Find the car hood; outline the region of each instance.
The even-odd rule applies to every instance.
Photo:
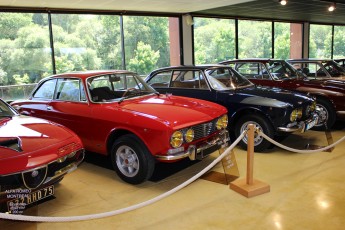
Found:
[[[131,100],[127,100],[119,104],[122,109],[129,110],[138,114],[139,115],[152,118],[152,119],[159,120],[167,125],[174,126],[188,126],[197,124],[209,121],[226,113],[227,113],[226,108],[218,104],[207,101],[197,99],[178,96],[166,95],[160,95]]]
[[[45,151],[44,149],[48,149],[57,144],[63,140],[69,139],[75,135],[71,131],[64,127],[48,121],[42,119],[24,116],[15,116],[11,118],[0,119],[0,160],[7,158],[16,157],[24,155],[28,155],[28,156],[40,151]],[[58,154],[46,151],[46,155],[51,154]]]
[[[300,107],[301,105],[312,101],[312,98],[302,93],[291,93],[291,91],[286,90],[278,88],[274,88],[257,86],[255,87],[245,88],[236,90],[236,95],[243,97],[241,103],[251,104],[264,106],[277,107]]]

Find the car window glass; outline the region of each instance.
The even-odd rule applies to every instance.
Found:
[[[39,87],[35,92],[33,95],[33,98],[40,99],[53,99],[54,91],[55,91],[56,79],[50,79],[52,80],[48,80],[42,83]]]
[[[86,95],[83,83],[81,81],[79,82],[80,88],[80,100],[82,101],[86,101]]]
[[[109,74],[101,76],[92,77],[87,80],[87,84],[89,88],[90,95],[93,102],[105,102],[113,100],[117,100],[139,96],[154,93],[154,89],[144,82],[142,78],[135,74],[131,73],[120,73],[118,74]]]
[[[319,63],[299,63],[300,66],[302,66],[302,73],[304,73],[307,77],[312,78],[321,77],[325,77],[328,75]]]
[[[179,88],[191,88],[204,89],[208,89],[207,83],[206,82],[201,71],[199,70],[186,70],[182,71],[174,71],[173,76],[170,87]]]
[[[73,79],[66,78],[62,79],[58,79],[57,83],[57,87],[56,98],[54,98],[58,100],[69,101],[80,101],[80,84],[79,79]]]
[[[264,67],[263,67],[261,63],[252,63],[248,62],[250,63],[240,63],[236,66],[236,70],[241,74],[247,78],[250,79],[262,79],[265,74],[265,78],[268,78],[269,75],[268,74]]]
[[[337,63],[333,61],[328,61],[324,63],[322,63],[324,67],[327,71],[332,77],[337,77],[343,75],[344,75],[344,71],[343,67],[342,67]]]
[[[165,72],[161,72],[155,75],[149,80],[146,82],[153,87],[168,87],[171,79],[172,73],[172,71],[163,71]]]
[[[10,107],[1,100],[0,101],[0,119],[4,117],[13,116],[15,114],[10,108]]]
[[[257,75],[259,72],[258,68],[258,64],[254,63],[240,63],[236,65],[236,70],[243,75],[249,78],[250,78],[251,75]]]
[[[286,79],[294,77],[297,77],[297,71],[291,66],[287,63],[282,61],[273,61],[269,63],[268,69],[272,77],[277,80],[280,79]]]
[[[92,81],[91,88],[107,87],[110,88],[111,86],[111,84],[108,77],[106,76],[99,76],[101,77],[94,78]],[[124,88],[124,82],[117,81],[116,84],[117,85],[121,88],[121,87]]]
[[[215,69],[211,69],[207,71],[204,71],[207,73],[208,79],[212,82],[211,85],[214,89],[230,89],[228,88],[235,89],[241,87],[253,86],[252,85],[252,83],[248,80],[245,77],[234,70],[230,68],[219,68]],[[216,80],[220,82],[225,85],[220,87],[220,84],[214,84],[217,83],[213,80]]]

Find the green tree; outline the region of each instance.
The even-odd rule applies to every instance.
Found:
[[[167,66],[170,64],[170,60],[168,26],[168,17],[160,17],[138,16],[124,16],[124,28],[125,44],[126,60],[127,62],[135,56],[138,49],[137,45],[141,42],[144,42],[145,44],[149,44],[154,51],[159,51],[160,57],[156,64],[153,68],[160,66]]]
[[[310,41],[309,48],[309,56],[313,58],[331,58],[331,48],[332,30],[332,26],[322,25],[318,25],[312,24],[310,27],[310,36],[309,43]],[[311,43],[315,43],[315,47],[313,44]]]
[[[0,85],[6,85],[7,83],[7,74],[4,70],[0,68]],[[0,57],[0,66],[2,66],[2,60]]]
[[[25,27],[31,24],[32,18],[32,14],[30,13],[1,13],[0,16],[0,31],[1,31],[0,35],[0,39],[9,39],[13,40],[17,38],[17,33],[20,28]]]
[[[99,16],[102,24],[102,31],[98,34],[99,38],[99,41],[97,49],[97,55],[101,58],[102,62],[102,67],[105,69],[123,69],[122,64],[121,36],[120,29],[120,16]]]
[[[33,24],[20,28],[17,33],[17,38],[13,41],[4,39],[0,40],[0,47],[3,51],[2,60],[2,65],[3,70],[7,73],[8,79],[8,84],[16,84],[16,80],[20,77],[24,77],[25,74],[29,76],[30,82],[36,82],[41,79],[43,74],[46,72],[51,72],[51,66],[50,46],[48,33],[47,29],[34,24]],[[49,63],[50,67],[49,69],[45,68]],[[14,78],[15,74],[18,77]]]
[[[333,54],[333,58],[341,58],[345,57],[345,26],[335,26],[334,35],[334,45]]]
[[[194,38],[194,47],[195,63],[198,64],[212,63],[216,63],[223,60],[235,58],[235,38],[235,28],[233,20],[219,19],[201,19],[197,18],[195,21]]]
[[[160,56],[159,51],[154,52],[149,44],[144,44],[144,43],[140,41],[137,46],[137,50],[135,50],[135,56],[129,61],[128,68],[130,70],[138,73],[139,74],[148,74],[153,69],[157,62]]]
[[[270,22],[264,22],[244,20],[239,20],[239,58],[272,58],[272,53],[271,24]]]
[[[53,27],[55,25],[63,28],[63,30],[67,33],[73,33],[76,29],[76,27],[80,21],[80,16],[82,15],[74,14],[52,14],[52,23]]]
[[[274,26],[275,24],[274,32],[275,30],[274,51],[274,56],[275,58],[286,59],[290,58],[290,23],[275,23]]]

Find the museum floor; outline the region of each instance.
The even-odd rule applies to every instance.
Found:
[[[151,229],[252,229],[333,229],[344,229],[345,223],[345,141],[337,145],[332,152],[300,153],[293,153],[274,147],[267,153],[255,153],[254,166],[254,177],[270,185],[270,192],[250,198],[247,198],[232,190],[226,185],[203,179],[199,179],[181,190],[164,199],[145,207],[121,214],[105,218],[75,222],[55,223],[37,223],[0,220],[0,229],[12,230],[71,229],[77,230],[98,229]],[[98,159],[90,157],[81,165],[79,169],[68,176],[56,187],[56,198],[32,208],[28,211],[27,215],[50,216],[76,216],[101,213],[124,208],[153,198],[173,188],[196,174],[217,157],[218,153],[214,153],[204,161],[192,164],[184,162],[178,164],[178,171],[170,165],[159,164],[152,180],[137,186],[130,185],[122,182],[109,167],[109,162],[103,159]],[[281,142],[285,145],[303,150],[308,144],[320,146],[328,145],[325,132],[310,131],[304,134],[293,134]],[[245,178],[246,170],[246,152],[235,147],[234,151],[241,178]],[[341,138],[345,135],[345,125],[340,123],[335,130],[331,132],[334,142]],[[222,173],[221,163],[212,169]],[[97,161],[97,164],[91,164],[90,161]],[[164,175],[165,170],[170,173]]]

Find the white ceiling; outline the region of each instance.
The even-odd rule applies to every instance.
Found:
[[[186,13],[208,9],[238,4],[239,3],[249,2],[254,0],[0,0],[0,6],[9,7],[50,8],[77,9],[107,10],[122,11],[156,12]]]

